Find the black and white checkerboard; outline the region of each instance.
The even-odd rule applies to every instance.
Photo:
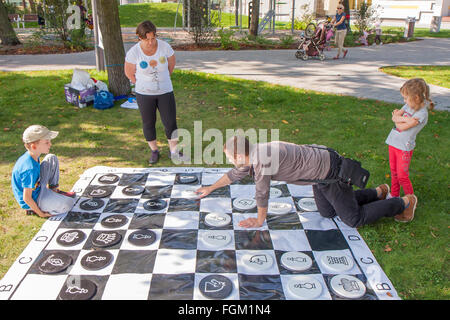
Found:
[[[331,219],[322,218],[317,212],[303,211],[298,205],[299,200],[313,196],[311,187],[294,185],[273,181],[272,188],[278,189],[270,201],[283,202],[293,205],[289,213],[274,214],[270,210],[263,226],[257,229],[246,229],[239,226],[239,222],[249,217],[256,217],[256,208],[244,211],[233,208],[233,200],[238,197],[253,198],[255,191],[254,183],[248,178],[218,190],[203,199],[197,199],[194,191],[201,186],[212,185],[230,168],[148,168],[144,169],[95,167],[86,171],[73,187],[79,198],[71,212],[48,219],[0,282],[0,299],[59,299],[66,290],[88,292],[80,280],[88,280],[96,286],[89,299],[179,299],[196,300],[209,299],[200,290],[201,280],[210,275],[223,275],[232,282],[231,291],[225,299],[257,300],[274,299],[340,299],[352,297],[359,299],[399,299],[398,294],[356,229],[348,227],[337,218]],[[45,258],[61,251],[72,258],[69,266],[60,272],[50,274],[42,272],[40,268]],[[107,266],[98,270],[88,269],[80,262],[87,253],[100,249],[109,252],[113,259]],[[287,252],[304,253],[311,263],[306,270],[300,271],[285,267],[280,258]],[[92,242],[100,231],[114,231],[121,235],[119,243],[99,249]],[[149,245],[137,246],[128,240],[131,233],[144,229],[153,231],[157,239]],[[232,221],[223,227],[210,227],[205,221],[205,216],[212,212],[226,213]],[[212,230],[219,230],[222,237],[231,238],[224,246],[213,247],[205,240]],[[61,245],[57,237],[68,231],[68,235],[82,236],[83,241],[73,246]],[[126,216],[121,227],[111,228],[101,222],[111,215]],[[148,211],[148,203],[156,198],[163,199],[168,204]],[[208,277],[205,289],[220,290],[220,278],[211,282]],[[186,173],[197,176],[197,182],[181,183],[180,177]],[[127,192],[130,185],[145,191],[134,196]],[[90,210],[80,209],[90,199],[96,200]],[[106,196],[91,191],[102,185]],[[265,264],[264,269],[253,268],[248,259],[257,264]]]

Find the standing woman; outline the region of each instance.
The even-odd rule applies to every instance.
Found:
[[[340,57],[341,52],[343,52],[343,57],[344,59],[348,52],[348,50],[344,50],[344,42],[347,31],[347,27],[345,22],[346,18],[345,17],[344,7],[341,3],[337,7],[337,13],[331,22],[334,27],[336,27],[335,40],[335,42],[338,47],[338,54],[332,59],[339,59]]]
[[[176,120],[176,106],[172,83],[170,77],[174,69],[176,62],[174,51],[168,43],[162,40],[156,39],[156,26],[150,21],[144,21],[138,25],[136,32],[140,41],[127,52],[125,59],[125,74],[135,86],[136,98],[142,119],[144,136],[152,152],[148,163],[153,164],[159,160],[160,154],[157,144],[155,123],[157,118],[156,109],[158,109],[164,126],[170,149],[168,158],[181,160],[182,155],[176,148],[178,140],[176,134],[177,125]]]

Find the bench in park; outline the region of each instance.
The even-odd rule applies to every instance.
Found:
[[[25,28],[25,23],[28,22],[38,22],[38,15],[36,14],[21,14],[23,15],[15,14],[8,14],[8,17],[12,23],[17,23],[17,28],[20,28],[20,24],[22,24],[22,28]]]

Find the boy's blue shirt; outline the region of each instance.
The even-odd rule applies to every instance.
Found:
[[[40,163],[32,158],[28,151],[27,151],[17,160],[13,169],[12,174],[11,183],[13,192],[15,197],[21,208],[26,209],[30,209],[23,199],[23,194],[24,188],[29,188],[33,189],[32,193],[32,197],[36,203],[41,189],[40,182]]]

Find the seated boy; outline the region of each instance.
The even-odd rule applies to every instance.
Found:
[[[76,200],[74,192],[63,192],[58,189],[59,183],[59,163],[57,157],[52,154],[48,154],[51,146],[51,140],[57,136],[59,132],[51,131],[42,125],[32,125],[25,130],[23,134],[23,142],[27,150],[17,161],[13,169],[11,182],[14,195],[21,208],[25,209],[27,214],[36,214],[42,217],[48,217],[55,215],[66,213],[72,208]],[[39,158],[44,153],[47,154],[41,162]]]

